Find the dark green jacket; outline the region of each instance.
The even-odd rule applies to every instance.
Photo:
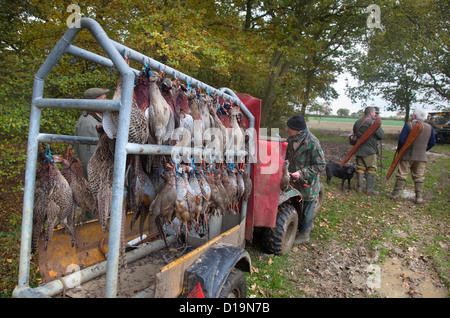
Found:
[[[363,157],[378,153],[378,140],[383,139],[385,134],[383,130],[380,126],[375,133],[360,146],[355,152],[355,156]],[[366,115],[360,119],[354,124],[353,131],[359,139],[364,133],[372,124],[372,119],[367,115]]]
[[[287,139],[288,143],[286,153],[286,158],[289,162],[288,170],[292,173],[298,171],[300,172],[300,180],[296,181],[291,181],[292,186],[301,193],[303,200],[308,201],[314,200],[320,191],[319,173],[324,170],[326,164],[324,154],[321,148],[319,141],[307,128],[298,134]],[[293,148],[297,145],[296,149]]]

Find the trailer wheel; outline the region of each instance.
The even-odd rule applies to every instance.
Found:
[[[299,217],[295,208],[291,205],[287,203],[284,203],[278,207],[276,223],[274,228],[264,228],[262,232],[262,248],[268,253],[272,253],[278,255],[282,255],[288,253],[292,248],[296,235],[298,227]]]
[[[219,298],[246,298],[247,292],[247,286],[246,279],[244,274],[241,270],[234,268],[229,274],[219,294]]]

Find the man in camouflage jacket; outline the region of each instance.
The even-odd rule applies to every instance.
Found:
[[[295,115],[287,121],[288,144],[286,151],[286,158],[289,162],[288,169],[290,173],[292,186],[300,192],[303,201],[303,213],[299,227],[299,234],[294,242],[297,244],[303,243],[309,241],[309,234],[313,227],[313,221],[315,201],[320,189],[319,173],[324,170],[326,162],[318,139],[310,132],[302,115]]]

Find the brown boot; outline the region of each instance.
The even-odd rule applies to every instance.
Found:
[[[392,199],[397,199],[401,194],[406,183],[406,180],[401,179],[397,178],[392,194],[387,194],[387,198],[388,197]]]
[[[415,203],[418,204],[422,204],[424,203],[423,194],[422,196],[423,190],[423,186],[424,186],[423,182],[416,182],[415,185],[416,198]]]

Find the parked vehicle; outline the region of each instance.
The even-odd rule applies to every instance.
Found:
[[[436,125],[436,127],[434,127],[435,131],[435,136],[437,145],[438,144],[444,144],[450,142],[450,112],[430,112],[429,114],[433,119]]]

